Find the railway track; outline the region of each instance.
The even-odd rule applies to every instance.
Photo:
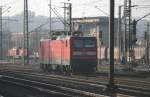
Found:
[[[74,88],[81,89],[77,87],[81,87],[80,85],[82,84],[84,88],[83,90],[88,90],[88,86],[89,87],[94,87],[89,89],[89,90],[93,90],[91,92],[97,93],[103,90],[107,84],[108,80],[108,77],[106,77],[102,76],[97,78],[95,77],[90,77],[76,76],[65,76],[53,74],[45,74],[41,72],[38,72],[32,68],[28,67],[24,68],[17,67],[9,69],[6,65],[4,69],[3,67],[3,73],[5,74],[5,72],[10,72],[10,74],[26,76],[35,77],[44,79],[51,80],[55,81],[59,83],[61,82],[64,83],[68,83],[64,85],[66,85],[68,87],[72,86],[76,85],[76,87]],[[150,89],[150,82],[148,81],[136,80],[128,79],[122,78],[124,79],[116,78],[115,81],[116,85],[119,87],[120,93],[127,93],[127,95],[130,91],[131,95],[133,93],[137,93],[137,95],[140,95],[141,91],[143,95],[149,95]],[[150,96],[146,96],[144,97],[148,97]],[[5,68],[6,71],[4,71]],[[69,82],[69,86],[68,85]],[[87,87],[85,87],[86,85]]]
[[[98,94],[88,92],[75,89],[65,87],[58,85],[51,84],[49,83],[45,83],[43,82],[30,80],[26,79],[13,77],[7,76],[1,76],[0,81],[0,83],[4,83],[8,85],[9,83],[9,85],[13,85],[26,88],[27,89],[31,89],[29,90],[36,91],[37,93],[39,92],[43,94],[47,94],[48,95],[43,97],[48,97],[52,95],[54,95],[56,97],[106,97],[106,96]],[[28,97],[27,95],[26,97]]]
[[[29,96],[34,97],[38,96],[37,97],[43,96],[48,97],[48,95],[62,97],[72,97],[72,96],[68,94],[68,95],[64,93],[62,93],[55,88],[55,91],[54,88],[55,87],[49,87],[49,89],[43,88],[45,87],[40,87],[36,85],[35,86],[35,81],[33,86],[33,82],[21,79],[18,79],[6,76],[2,76],[0,79],[0,83],[5,85],[2,86],[3,85],[1,85],[3,88],[4,89],[0,89],[1,93],[4,97],[31,97]],[[33,92],[31,93],[28,92],[28,94],[26,94],[27,90],[29,90]],[[9,89],[7,88],[9,85]],[[18,91],[20,92],[22,93],[18,93]],[[17,87],[18,89],[15,88]],[[24,88],[23,90],[21,89]],[[52,89],[53,89],[53,90],[49,90]]]
[[[87,80],[79,78],[75,78],[63,76],[57,75],[50,75],[35,73],[33,73],[18,71],[19,70],[11,72],[6,70],[6,71],[2,73],[6,73],[6,72],[14,75],[20,77],[22,76],[28,79],[31,78],[36,78],[36,80],[38,79],[45,79],[42,81],[46,82],[44,81],[48,82],[49,81],[54,81],[56,82],[52,84],[54,84],[59,85],[57,84],[67,87],[71,87],[69,88],[73,87],[80,90],[81,89],[81,90],[85,91],[89,91],[93,93],[99,93],[103,94],[99,91],[103,91],[103,90],[107,84],[106,82],[99,82],[100,80],[99,81],[89,79]],[[133,95],[136,94],[136,96],[141,97],[148,97],[150,96],[150,92],[149,88],[145,88],[138,86],[133,86],[133,82],[129,84],[132,84],[132,86],[127,85],[127,80],[123,81],[125,82],[121,82],[125,84],[117,84],[117,85],[119,88],[118,92],[120,93]],[[145,81],[145,85],[149,85],[146,83]],[[104,81],[106,79],[102,80],[100,81]],[[82,88],[80,87],[84,87],[85,88],[80,89]],[[39,81],[41,80],[37,80]]]
[[[55,77],[60,77],[60,79],[68,78],[70,80],[75,80],[77,78],[80,82],[80,80],[82,81],[86,79],[87,83],[88,82],[94,81],[96,83],[100,83],[100,80],[102,84],[106,82],[108,82],[108,77],[106,76],[91,77],[79,76],[74,75],[71,77],[70,77],[66,76],[68,77],[61,75],[62,76],[58,75],[54,74],[54,75],[49,74],[45,74],[42,72],[37,68],[38,66],[36,68],[31,66],[32,67],[26,67],[22,68],[20,65],[20,67],[16,67],[16,66],[10,69],[10,67],[3,67],[1,68],[8,70],[6,69],[16,71],[16,69],[19,73],[22,72],[22,71],[27,73],[28,72],[29,72],[36,75],[37,74],[43,75],[49,77],[49,76],[54,78]],[[136,79],[126,78],[121,77],[117,78],[116,76],[115,81],[115,83],[118,84],[132,86],[140,87],[148,89],[150,89],[150,80],[140,79],[134,80]]]

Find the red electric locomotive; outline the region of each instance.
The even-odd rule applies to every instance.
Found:
[[[60,71],[65,72],[82,73],[88,73],[95,72],[97,67],[97,42],[96,37],[81,37],[69,36],[67,37],[54,40],[47,39],[43,40],[41,40],[40,45],[40,60],[41,68],[45,71]]]

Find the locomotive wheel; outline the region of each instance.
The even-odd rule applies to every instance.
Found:
[[[40,64],[40,68],[44,73],[44,64]]]
[[[59,67],[60,71],[60,73],[64,73],[64,68],[61,64]]]
[[[44,71],[45,72],[47,73],[47,64],[44,64],[43,68],[44,67],[43,69]]]
[[[46,64],[42,64],[42,68],[43,72],[45,72],[45,68],[44,65]]]
[[[51,73],[52,69],[52,68],[51,64],[48,64],[47,69],[49,70],[47,71]]]
[[[41,64],[41,68],[44,73],[44,64]]]
[[[59,65],[57,66],[57,70],[59,73],[63,73],[63,66]]]
[[[59,72],[60,72],[60,66],[58,64],[56,67],[56,71]]]
[[[44,72],[48,72],[46,70],[46,64],[44,64]]]
[[[46,73],[48,73],[48,63],[47,65],[46,63],[45,68]]]
[[[42,64],[40,64],[40,69],[42,69]]]
[[[66,65],[64,67],[64,74],[67,75],[71,75],[71,67],[72,66]]]
[[[64,64],[62,70],[64,75],[66,75],[66,68]]]
[[[72,74],[72,69],[70,65],[68,65],[67,68],[68,75],[71,76]]]

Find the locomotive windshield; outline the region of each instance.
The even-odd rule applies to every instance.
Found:
[[[84,46],[86,47],[84,48],[91,48],[95,47],[95,41],[93,40],[85,40]]]
[[[96,44],[94,40],[87,39],[89,40],[85,39],[80,39],[78,40],[74,40],[73,43],[73,47],[76,48],[92,48],[96,47]]]
[[[73,43],[73,47],[78,48],[82,48],[83,46],[83,40],[74,40]]]

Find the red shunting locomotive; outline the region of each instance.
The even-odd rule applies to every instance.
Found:
[[[74,73],[87,73],[95,72],[97,67],[97,42],[96,37],[83,37],[67,36],[67,37],[54,40],[48,39],[41,40],[40,45],[40,65],[42,69],[42,70],[47,71],[60,71],[69,73],[73,72]]]

